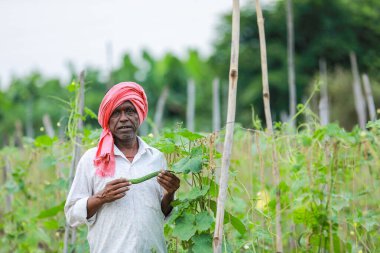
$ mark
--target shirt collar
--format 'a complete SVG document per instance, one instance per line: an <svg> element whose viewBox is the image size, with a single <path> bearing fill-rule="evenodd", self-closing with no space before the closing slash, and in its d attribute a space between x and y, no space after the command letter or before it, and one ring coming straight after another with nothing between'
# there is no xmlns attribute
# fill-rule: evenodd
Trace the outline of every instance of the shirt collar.
<svg viewBox="0 0 380 253"><path fill-rule="evenodd" d="M143 154L147 151L150 151L152 155L153 151L153 150L151 146L150 146L138 136L137 137L139 144L139 149L136 155L138 154L142 155ZM114 153L115 157L116 155L120 156L124 156L124 155L116 145L114 143Z"/></svg>

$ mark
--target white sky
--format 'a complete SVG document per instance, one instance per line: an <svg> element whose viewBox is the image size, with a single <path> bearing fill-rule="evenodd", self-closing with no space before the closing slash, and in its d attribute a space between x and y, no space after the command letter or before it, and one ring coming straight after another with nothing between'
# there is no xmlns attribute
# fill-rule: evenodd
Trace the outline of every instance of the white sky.
<svg viewBox="0 0 380 253"><path fill-rule="evenodd" d="M117 66L124 52L132 53L133 57L139 57L142 48L147 48L156 56L160 56L169 51L182 56L188 48L197 48L202 54L207 55L211 52L211 44L216 34L216 28L221 14L231 10L233 0L86 0L0 0L0 87L6 87L12 75L27 75L33 70L39 70L45 75L63 77L68 74L67 62L74 62L77 71L86 66L94 66L103 70L107 69L107 44L112 44L112 65ZM241 0L242 5L251 0ZM269 2L274 0L263 0Z"/></svg>

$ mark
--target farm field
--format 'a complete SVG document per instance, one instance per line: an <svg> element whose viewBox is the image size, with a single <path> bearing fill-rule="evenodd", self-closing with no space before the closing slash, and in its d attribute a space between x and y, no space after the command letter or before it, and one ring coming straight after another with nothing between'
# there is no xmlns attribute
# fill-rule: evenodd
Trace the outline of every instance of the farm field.
<svg viewBox="0 0 380 253"><path fill-rule="evenodd" d="M379 225L379 163L380 121L368 123L369 131L355 130L348 132L332 124L324 127L316 126L300 129L298 133L289 134L280 129L276 131L275 139L269 138L263 131L236 127L226 208L224 252L274 252L275 189L273 182L271 154L274 142L277 151L281 180L280 187L281 195L283 243L286 252L375 252L380 248ZM72 155L72 142L41 135L33 141L26 139L24 150L8 147L1 149L1 166L8 169L6 181L2 183L1 198L2 206L0 215L1 252L58 252L62 250L65 225L63 206L68 188L68 178ZM217 176L220 163L220 135L203 133L197 134L182 128L178 128L155 137L145 135L144 139L163 151L166 155L171 169L180 173L182 185L177 196L176 207L166 224L165 231L170 252L210 252L215 218L215 206L217 194ZM85 225L76 232L76 242L70 246L80 252L87 252L86 231ZM92 146L99 132L86 130L84 138L84 148Z"/></svg>
<svg viewBox="0 0 380 253"><path fill-rule="evenodd" d="M0 20L6 19L5 33L0 32L8 40L0 40L0 58L0 75L7 68L6 82L0 81L0 253L90 252L89 241L97 236L107 243L120 234L120 245L110 244L104 247L116 251L130 247L137 251L162 252L166 245L169 253L185 252L196 253L376 253L380 252L380 30L380 0L266 0L246 1L232 0L229 10L219 14L212 44L206 52L192 40L206 37L201 30L209 24L201 20L202 13L211 18L217 12L199 1L187 1L177 5L161 2L157 9L141 0L138 6L130 6L128 1L91 2L91 8L84 8L87 0L52 5L46 0L39 0L24 9L10 1L0 4ZM83 180L94 177L68 205L80 199L70 211L70 222L95 222L89 238L86 224L72 229L64 215L64 207L80 158L85 151L99 144L96 174L88 176L84 168ZM131 169L134 164L154 174L153 181L162 168L149 168L168 164L169 173L161 173L157 178L160 185L138 178L131 180L105 178L117 171L125 173L126 162L115 165L114 144L129 161L127 171L144 172ZM46 75L48 67L58 66L60 57L65 59L67 71L53 76ZM136 135L163 153L165 157L153 149L151 157L143 151ZM159 53L144 45L158 45L158 40L165 44ZM61 17L65 9L72 11L74 18ZM128 23L127 19L137 13L140 19ZM22 71L27 62L32 66L28 72ZM21 53L20 40L29 53ZM74 52L77 62L67 62ZM189 16L180 13L184 5ZM19 15L23 9L28 10L28 15ZM186 24L182 19L190 21L192 30ZM133 234L136 244L129 244ZM41 26L50 20L51 27ZM152 36L145 40L141 34ZM138 51L131 45L139 44Z"/></svg>

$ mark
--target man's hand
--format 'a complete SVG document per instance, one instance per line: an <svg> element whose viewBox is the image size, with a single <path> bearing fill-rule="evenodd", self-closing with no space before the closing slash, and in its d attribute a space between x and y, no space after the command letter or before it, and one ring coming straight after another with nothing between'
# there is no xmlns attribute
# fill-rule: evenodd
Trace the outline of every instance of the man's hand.
<svg viewBox="0 0 380 253"><path fill-rule="evenodd" d="M121 178L120 179L116 179L111 181L107 183L103 190L90 197L87 202L87 219L91 218L103 204L111 202L121 198L125 196L126 195L126 191L128 191L131 184L127 179Z"/></svg>
<svg viewBox="0 0 380 253"><path fill-rule="evenodd" d="M157 176L158 183L164 188L167 194L174 194L174 193L180 186L180 179L176 176L173 174L169 172L164 170Z"/></svg>
<svg viewBox="0 0 380 253"><path fill-rule="evenodd" d="M100 199L103 204L106 203L112 202L125 196L126 195L126 191L128 191L131 184L127 179L121 178L120 179L116 179L111 181L107 183L103 190L94 195L96 198Z"/></svg>
<svg viewBox="0 0 380 253"><path fill-rule="evenodd" d="M169 215L169 214L173 208L170 204L174 199L174 194L176 190L180 187L180 179L173 174L167 171L163 171L157 176L157 180L160 185L165 189L165 193L162 200L161 205L161 209L163 213L165 216Z"/></svg>

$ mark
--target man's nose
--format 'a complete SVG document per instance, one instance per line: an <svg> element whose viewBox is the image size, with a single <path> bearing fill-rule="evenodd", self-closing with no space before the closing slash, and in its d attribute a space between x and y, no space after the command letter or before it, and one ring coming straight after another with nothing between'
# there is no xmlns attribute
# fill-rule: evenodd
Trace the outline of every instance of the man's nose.
<svg viewBox="0 0 380 253"><path fill-rule="evenodd" d="M127 121L129 119L126 112L125 111L121 111L120 121Z"/></svg>

